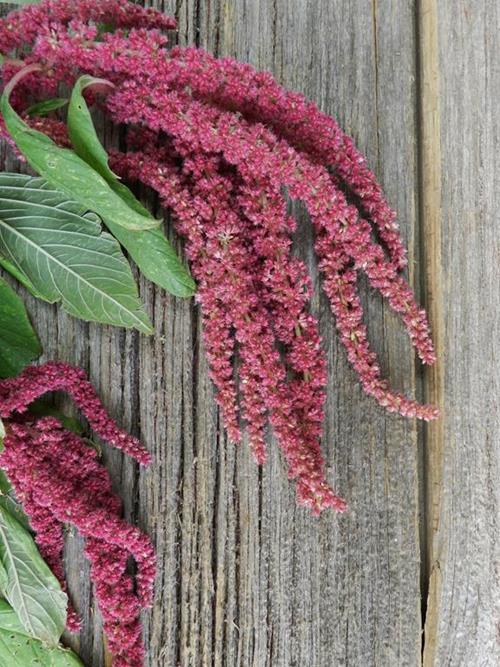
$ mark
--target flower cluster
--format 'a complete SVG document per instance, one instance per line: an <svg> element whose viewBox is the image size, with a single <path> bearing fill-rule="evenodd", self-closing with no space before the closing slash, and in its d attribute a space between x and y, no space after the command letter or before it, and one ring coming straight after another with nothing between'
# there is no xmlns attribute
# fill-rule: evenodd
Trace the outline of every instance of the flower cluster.
<svg viewBox="0 0 500 667"><path fill-rule="evenodd" d="M326 367L317 323L309 310L311 286L305 265L290 254L295 221L287 212L287 196L305 203L316 234L315 246L327 293L346 352L365 391L390 411L426 420L436 418L437 410L394 391L382 377L379 363L369 344L356 282L361 271L400 316L420 359L428 365L436 361L425 312L419 308L401 271L407 261L394 216L375 178L354 145L334 121L301 96L282 89L270 75L230 59L218 59L197 48L168 48L164 29L173 26L162 14L142 9L121 0L111 0L95 5L87 0L47 0L34 8L13 13L0 27L0 48L5 54L17 48L27 52L23 63L38 63L43 68L36 84L49 90L84 73L110 80L116 87L101 105L112 121L128 127L128 153L114 153L111 166L122 177L140 181L158 192L165 206L174 213L198 287L198 299L202 309L204 338L218 400L230 438L238 442L243 420L257 461L266 460L265 429L270 422L288 464L290 478L296 479L299 502L318 513L329 506L341 512L346 506L325 481L320 443L325 403ZM12 75L13 62L3 64L5 79ZM64 136L64 129L51 125L52 136ZM123 16L127 7L130 11L128 24ZM106 32L99 27L105 19Z"/></svg>
<svg viewBox="0 0 500 667"><path fill-rule="evenodd" d="M0 416L5 419L6 433L0 462L29 518L41 553L61 583L65 587L63 563L64 525L74 525L86 540L85 553L90 562L96 598L103 617L105 630L116 667L139 667L143 666L144 652L141 635L140 611L151 604L156 563L154 551L149 538L121 518L121 502L114 492L106 468L99 463L97 452L78 436L65 429L57 419L50 417L35 418L26 410L33 401L49 391L64 391L71 395L97 434L142 463L149 462L149 456L136 439L121 430L107 414L82 371L63 363L51 362L39 367L29 367L17 378L0 381ZM71 608L68 615L68 629L76 631L80 620ZM132 555L137 565L137 575L133 577L127 573L127 561Z"/></svg>

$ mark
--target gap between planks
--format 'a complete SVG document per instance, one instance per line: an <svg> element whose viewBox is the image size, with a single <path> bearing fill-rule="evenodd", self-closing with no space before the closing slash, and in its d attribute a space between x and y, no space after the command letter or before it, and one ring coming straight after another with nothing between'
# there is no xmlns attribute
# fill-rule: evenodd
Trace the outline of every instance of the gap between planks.
<svg viewBox="0 0 500 667"><path fill-rule="evenodd" d="M422 486L424 497L424 533L423 566L425 573L423 595L428 595L424 604L423 667L433 667L435 660L436 636L441 582L439 560L434 538L438 530L441 500L444 433L444 413L443 360L444 356L441 257L441 162L440 139L438 23L438 11L437 0L417 0L419 103L419 158L420 248L423 270L421 276L422 292L429 317L438 360L435 365L426 370L423 387L425 401L440 406L441 418L424 426L424 472Z"/></svg>

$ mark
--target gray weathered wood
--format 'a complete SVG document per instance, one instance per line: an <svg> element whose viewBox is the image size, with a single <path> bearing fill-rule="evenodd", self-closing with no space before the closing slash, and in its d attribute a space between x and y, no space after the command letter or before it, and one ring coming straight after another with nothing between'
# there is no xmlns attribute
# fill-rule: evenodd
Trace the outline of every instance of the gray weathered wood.
<svg viewBox="0 0 500 667"><path fill-rule="evenodd" d="M430 251L441 260L441 279L431 270L430 281L443 306L439 313L441 371L436 383L444 409L440 433L429 442L430 456L434 464L428 475L434 487L427 494L435 499L429 517L429 528L431 532L429 611L426 624L424 665L428 666L461 665L492 667L500 664L500 484L499 354L497 349L500 330L499 312L500 254L498 214L500 117L498 111L500 83L498 36L500 26L498 2L438 2L429 7L438 37L434 58L436 107L440 129L435 146L436 156L442 176L437 203L441 211L441 239L432 233Z"/></svg>
<svg viewBox="0 0 500 667"><path fill-rule="evenodd" d="M106 453L118 489L126 501L126 515L136 519L152 534L158 547L160 571L155 606L146 619L149 665L329 665L333 664L386 665L417 664L420 650L420 623L416 429L413 423L387 415L363 396L339 346L326 300L318 295L313 308L320 317L331 376L324 445L332 481L349 500L351 511L340 519L328 514L317 520L295 505L294 492L275 447L266 468L258 470L245 446L235 449L223 436L203 353L197 309L142 283L142 289L157 331L150 340L131 333L75 322L56 309L29 302L49 356L63 358L86 367L113 414L140 436L155 455L155 466L138 478L136 468L116 453ZM272 70L285 85L305 92L352 131L388 188L389 195L401 213L402 226L412 248L416 231L415 82L414 16L404 3L384 3L368 13L363 3L294 2L181 3L177 8L181 42L200 40L201 45ZM373 343L394 383L411 392L414 388L413 357L399 323L373 295L365 299ZM99 615L94 607L79 538L69 540L68 567L77 603L86 622L78 645L83 659L96 667L104 664ZM305 222L297 238L297 250L309 263L316 277L309 230ZM386 20L399 10L403 17L399 27Z"/></svg>
<svg viewBox="0 0 500 667"><path fill-rule="evenodd" d="M236 452L215 433L216 420L203 355L198 353L196 393L191 397L188 377L184 387L197 409L196 422L184 421L183 468L175 482L183 485L181 502L172 501L172 513L180 513L177 551L164 559L172 608L166 618L164 604L154 609L151 622L152 664L207 664L244 665L417 664L420 652L419 554L417 527L417 466L415 425L387 416L362 396L339 346L326 302L318 297L314 306L321 319L331 374L325 448L337 486L349 498L352 513L339 520L328 515L317 521L295 506L292 488L287 483L277 451L260 475L244 447ZM413 13L400 5L380 5L376 16L351 3L241 2L182 4L179 13L181 39L248 61L262 68L271 68L284 84L307 93L353 132L389 187L389 195L399 207L405 233L412 244L416 226L415 89L415 54ZM375 346L396 383L411 391L414 384L413 359L398 323L373 297L366 302ZM310 234L304 224L297 243L298 251L313 265ZM158 518L154 532L172 533L169 514ZM382 18L403 11L402 28ZM150 372L164 361L153 358ZM178 469L177 453L170 464ZM165 491L155 485L154 495Z"/></svg>
<svg viewBox="0 0 500 667"><path fill-rule="evenodd" d="M139 522L154 538L160 559L154 608L144 616L149 667L208 666L416 667L421 664L421 578L424 592L431 572L425 659L427 667L498 665L500 658L497 635L499 618L498 529L498 369L494 348L498 334L498 274L498 244L493 223L497 130L493 92L500 93L494 49L495 2L441 2L394 0L169 0L151 3L178 17L180 40L272 70L285 86L304 92L352 133L383 183L390 201L398 210L402 230L410 250L410 278L429 304L440 343L441 365L432 375L418 369L400 322L362 283L371 338L387 375L399 389L445 400L445 420L423 433L414 423L384 413L363 395L339 345L326 299L321 295L309 227L302 211L295 249L309 264L317 286L313 307L320 320L330 375L324 446L330 479L351 504L346 516L314 518L297 506L276 446L262 471L255 466L246 446L232 447L223 434L203 351L198 309L188 301L176 300L141 280L141 291L156 328L152 337L74 321L57 308L26 299L49 358L61 358L85 367L111 412L152 450L156 463L145 473L116 453L104 450L117 489L125 500L126 516ZM75 602L85 619L81 637L71 639L87 665L102 667L111 663L103 648L100 617L94 603L80 537L70 535L67 550L68 573Z"/></svg>

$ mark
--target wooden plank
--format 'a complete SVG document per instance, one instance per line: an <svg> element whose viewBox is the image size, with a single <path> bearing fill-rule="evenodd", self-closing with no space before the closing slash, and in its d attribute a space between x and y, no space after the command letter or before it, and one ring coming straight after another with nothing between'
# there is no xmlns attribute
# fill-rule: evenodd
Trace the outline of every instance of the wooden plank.
<svg viewBox="0 0 500 667"><path fill-rule="evenodd" d="M187 498L196 505L181 529L180 557L183 570L177 597L179 629L167 627L161 607L154 610L152 624L159 633L152 646L170 647L152 657L161 663L246 665L419 664L420 624L416 432L414 424L388 416L363 397L339 347L328 306L318 295L314 309L320 316L331 373L325 446L333 477L351 502L351 513L339 521L327 515L318 521L297 508L276 450L260 476L244 447L236 452L222 440L203 441L205 416L196 423L195 436L208 455L205 479L188 477ZM387 186L391 199L400 210L403 229L412 249L416 231L415 82L414 16L405 3L380 3L367 13L365 3L296 2L251 2L181 3L179 13L181 38L191 41L197 35L200 45L274 71L284 84L307 93L326 110L336 114L346 128L353 131ZM410 392L414 389L413 359L399 325L376 298L366 299L372 338L393 381ZM207 543L204 559L192 546L192 520L215 527ZM310 233L305 225L298 236L297 251L313 265ZM205 368L200 366L198 376L197 416L211 391L206 382ZM204 607L203 580L213 587L212 608ZM216 474L215 499L205 495ZM167 533L170 525L162 518L156 529ZM173 637L178 631L180 648Z"/></svg>
<svg viewBox="0 0 500 667"><path fill-rule="evenodd" d="M155 465L143 474L118 454L105 451L117 489L125 500L127 516L138 520L156 540L160 569L154 608L145 617L150 667L214 665L266 667L353 665L420 665L420 621L417 430L414 423L386 414L362 393L340 347L326 300L322 297L313 255L311 234L303 215L295 250L309 263L317 288L313 308L320 319L330 376L324 446L331 480L350 503L350 512L339 519L326 514L317 520L298 507L275 445L265 469L256 468L246 446L229 446L221 430L203 351L197 308L141 282L141 290L157 331L152 338L74 321L59 310L27 299L49 357L63 358L86 367L112 414L141 438L155 456ZM283 84L306 93L356 137L384 184L391 202L397 207L412 259L418 237L415 18L412 4L401 1L257 0L169 0L155 4L178 16L181 43L198 41L202 46L272 70ZM399 321L362 285L371 338L386 373L397 386L412 394L416 389L414 358ZM74 537L68 542L69 577L86 624L77 644L85 663L97 667L110 664L102 646L100 618L93 601L79 538Z"/></svg>
<svg viewBox="0 0 500 667"><path fill-rule="evenodd" d="M448 0L429 7L427 34L436 31L438 48L434 53L434 70L439 72L440 152L436 155L443 177L439 198L434 205L440 211L441 243L438 235L430 235L429 253L438 258L434 266L442 265L442 281L433 272L433 265L429 264L430 280L441 293L439 297L443 303L441 348L444 410L440 489L433 507L430 593L426 629L424 664L428 667L446 665L475 665L488 667L500 664L499 622L500 614L500 542L498 538L500 514L500 431L498 354L499 322L500 246L498 238L498 163L500 74L498 64L499 6L495 1L452 2ZM428 443L433 456L441 447L432 436ZM440 224L434 209L433 220Z"/></svg>
<svg viewBox="0 0 500 667"><path fill-rule="evenodd" d="M443 316L441 256L441 160L440 147L439 72L437 18L437 3L432 0L423 0L420 4L418 14L419 43L420 161L420 179L422 230L423 234L420 251L424 266L422 277L427 308L432 328L434 342L439 355L436 364L428 370L427 381L424 385L425 400L440 406L444 406L443 365ZM425 603L425 618L424 653L429 664L429 656L434 655L436 614L438 610L439 568L433 567L433 539L439 520L444 440L444 419L440 418L424 428L423 478L425 502L423 539L425 555L422 564L423 596L427 596Z"/></svg>

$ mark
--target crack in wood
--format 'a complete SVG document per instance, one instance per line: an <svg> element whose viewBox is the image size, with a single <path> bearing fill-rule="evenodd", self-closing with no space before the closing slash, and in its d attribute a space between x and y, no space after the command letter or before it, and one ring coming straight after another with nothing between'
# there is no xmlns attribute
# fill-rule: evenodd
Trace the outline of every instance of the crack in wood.
<svg viewBox="0 0 500 667"><path fill-rule="evenodd" d="M419 135L420 253L423 264L421 275L423 297L428 312L438 359L436 364L425 371L423 386L424 400L444 408L442 368L444 352L443 337L443 306L441 292L442 279L441 270L441 177L439 86L438 21L436 0L420 0L417 4L418 37ZM444 437L443 427L444 419L443 414L440 419L425 426L423 431L424 459L424 513L425 528L423 558L423 611L424 615L423 658L425 667L434 666L438 601L440 585L439 568L435 567L437 557L434 540L439 519Z"/></svg>

